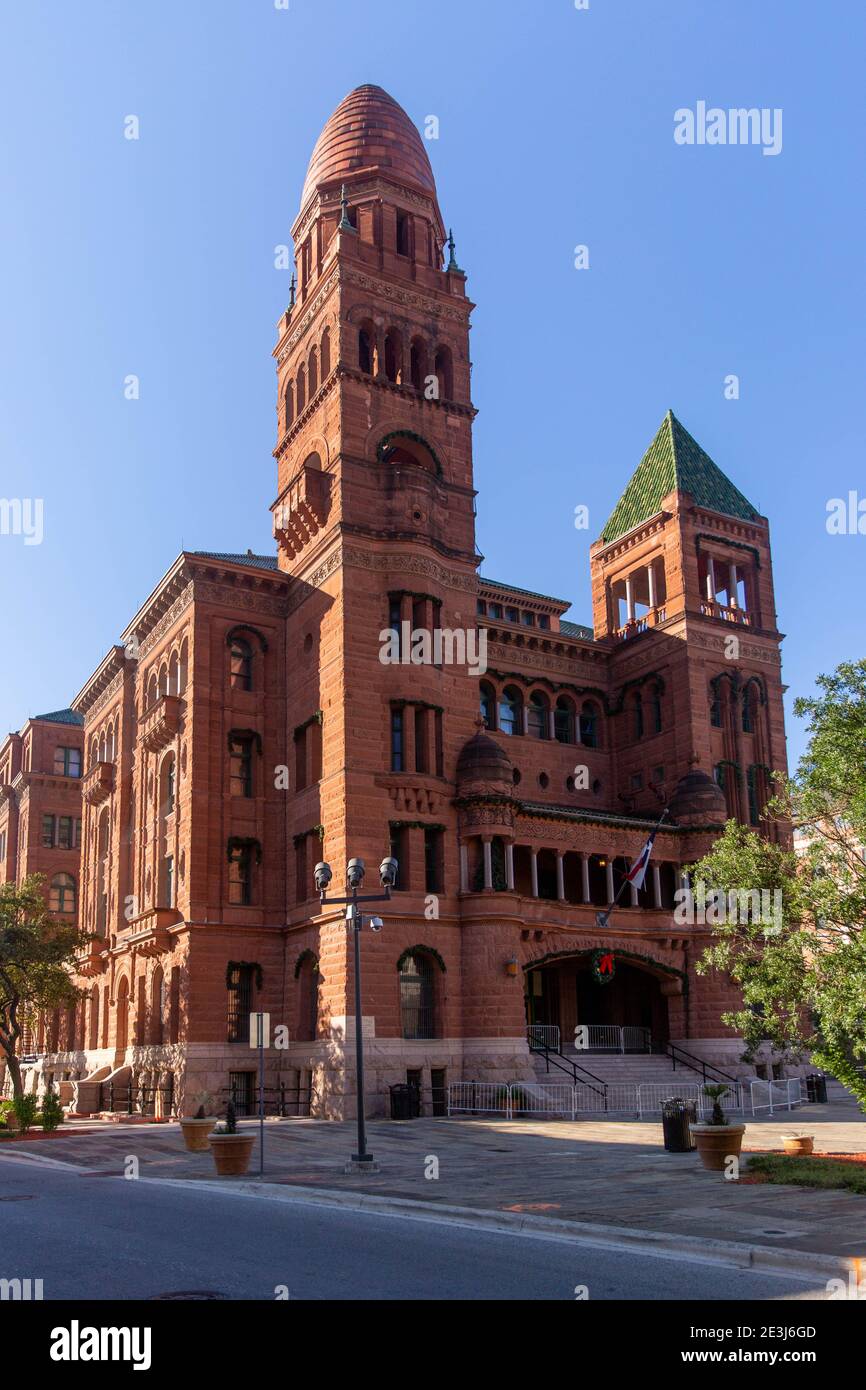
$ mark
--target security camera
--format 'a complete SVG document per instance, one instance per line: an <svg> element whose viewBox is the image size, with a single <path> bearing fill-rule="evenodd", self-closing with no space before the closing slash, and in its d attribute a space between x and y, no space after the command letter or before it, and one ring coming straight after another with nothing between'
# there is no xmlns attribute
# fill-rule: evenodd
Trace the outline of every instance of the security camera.
<svg viewBox="0 0 866 1390"><path fill-rule="evenodd" d="M386 888L394 888L396 884L398 872L398 861L392 857L383 859L379 870L382 886Z"/></svg>
<svg viewBox="0 0 866 1390"><path fill-rule="evenodd" d="M369 920L370 927L374 932L378 932L382 930L384 924L382 918L377 916L372 916Z"/></svg>
<svg viewBox="0 0 866 1390"><path fill-rule="evenodd" d="M353 858L348 863L346 873L348 885L354 889L362 885L365 873L365 865L363 859L357 858Z"/></svg>
<svg viewBox="0 0 866 1390"><path fill-rule="evenodd" d="M332 871L330 865L325 862L320 862L315 866L314 875L316 890L321 893L325 892L332 879Z"/></svg>

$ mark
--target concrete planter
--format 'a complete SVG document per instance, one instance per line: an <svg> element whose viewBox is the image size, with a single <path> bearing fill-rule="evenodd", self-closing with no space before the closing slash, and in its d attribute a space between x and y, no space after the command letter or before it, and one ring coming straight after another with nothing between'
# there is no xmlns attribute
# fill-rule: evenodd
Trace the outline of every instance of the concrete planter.
<svg viewBox="0 0 866 1390"><path fill-rule="evenodd" d="M812 1154L814 1146L814 1135L796 1135L781 1135L785 1153L803 1156Z"/></svg>
<svg viewBox="0 0 866 1390"><path fill-rule="evenodd" d="M704 1168L711 1171L724 1171L727 1159L732 1156L739 1157L746 1125L742 1124L726 1125L715 1125L700 1123L690 1125L690 1131L695 1139L699 1156Z"/></svg>
<svg viewBox="0 0 866 1390"><path fill-rule="evenodd" d="M211 1134L209 1140L218 1176L241 1176L247 1172L256 1135L236 1133L237 1134Z"/></svg>
<svg viewBox="0 0 866 1390"><path fill-rule="evenodd" d="M202 1152L208 1149L208 1140L217 1123L216 1117L195 1118L189 1117L181 1119L180 1123L186 1149L195 1152Z"/></svg>

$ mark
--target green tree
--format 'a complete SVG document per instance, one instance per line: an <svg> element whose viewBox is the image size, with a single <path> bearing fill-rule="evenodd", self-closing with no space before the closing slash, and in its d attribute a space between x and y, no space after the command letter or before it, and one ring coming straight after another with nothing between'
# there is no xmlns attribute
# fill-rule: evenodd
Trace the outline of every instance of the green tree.
<svg viewBox="0 0 866 1390"><path fill-rule="evenodd" d="M70 972L90 937L75 925L55 918L47 909L44 891L44 878L32 874L19 885L12 883L0 884L0 1047L12 1080L14 1096L23 1095L19 1060L16 1050L25 1021L38 1013L74 1004L81 995L70 978Z"/></svg>
<svg viewBox="0 0 866 1390"><path fill-rule="evenodd" d="M711 850L691 871L693 880L722 891L765 889L779 893L780 912L770 924L753 915L738 913L714 927L714 939L698 968L703 972L714 967L728 972L741 988L744 1007L723 1016L725 1022L743 1034L748 1056L763 1039L783 1053L810 1051L813 1061L848 1087L866 1110L866 759L866 661L841 664L832 675L818 677L816 695L795 701L795 714L808 720L809 744L793 780L777 779L777 790L767 809L771 817L804 833L806 850L800 857L731 820Z"/></svg>

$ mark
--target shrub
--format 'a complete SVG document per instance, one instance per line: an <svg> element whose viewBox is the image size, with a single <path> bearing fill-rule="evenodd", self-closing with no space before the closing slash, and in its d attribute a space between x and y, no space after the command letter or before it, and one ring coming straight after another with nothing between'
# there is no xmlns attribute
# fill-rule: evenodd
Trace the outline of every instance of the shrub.
<svg viewBox="0 0 866 1390"><path fill-rule="evenodd" d="M51 1132L57 1129L64 1119L64 1113L58 1096L53 1088L49 1088L44 1095L42 1107L42 1124L43 1130Z"/></svg>
<svg viewBox="0 0 866 1390"><path fill-rule="evenodd" d="M33 1126L38 1109L36 1096L25 1094L14 1098L13 1105L13 1110L17 1120L20 1132L24 1134Z"/></svg>

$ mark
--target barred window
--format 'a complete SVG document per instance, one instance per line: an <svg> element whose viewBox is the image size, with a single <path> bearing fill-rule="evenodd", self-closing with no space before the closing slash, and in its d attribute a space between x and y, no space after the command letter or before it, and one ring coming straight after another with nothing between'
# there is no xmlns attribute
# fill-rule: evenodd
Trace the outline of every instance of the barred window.
<svg viewBox="0 0 866 1390"><path fill-rule="evenodd" d="M255 964L233 964L230 969L228 981L228 1004L227 1037L228 1042L249 1041L249 1019L252 1011Z"/></svg>

